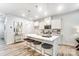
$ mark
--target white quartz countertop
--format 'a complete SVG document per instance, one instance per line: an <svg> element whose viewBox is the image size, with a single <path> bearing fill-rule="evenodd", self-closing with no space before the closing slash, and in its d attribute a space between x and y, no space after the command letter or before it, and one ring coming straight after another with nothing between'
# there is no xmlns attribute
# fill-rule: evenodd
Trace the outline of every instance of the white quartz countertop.
<svg viewBox="0 0 79 59"><path fill-rule="evenodd" d="M27 37L31 37L40 39L45 40L52 41L58 38L59 36L52 35L54 36L50 37L44 37L40 35L34 34L28 34Z"/></svg>

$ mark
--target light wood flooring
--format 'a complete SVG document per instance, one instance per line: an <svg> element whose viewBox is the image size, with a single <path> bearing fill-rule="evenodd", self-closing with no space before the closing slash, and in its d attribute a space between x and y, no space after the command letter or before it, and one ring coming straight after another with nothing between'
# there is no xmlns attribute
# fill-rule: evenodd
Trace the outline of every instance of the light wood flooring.
<svg viewBox="0 0 79 59"><path fill-rule="evenodd" d="M59 55L62 56L79 56L79 51L76 50L75 46L68 45L62 44L58 45L60 46L59 49Z"/></svg>
<svg viewBox="0 0 79 59"><path fill-rule="evenodd" d="M25 42L22 42L14 44L9 45L5 44L5 41L1 39L0 40L0 56L43 56L41 54L35 51L30 48L28 48ZM59 46L59 51L58 56L79 56L79 51L76 51L75 47L67 45L59 45L60 47Z"/></svg>
<svg viewBox="0 0 79 59"><path fill-rule="evenodd" d="M15 43L17 44L6 45L4 41L5 40L1 40L0 38L0 56L42 56L42 55L35 51L30 48L27 47L25 43L26 42Z"/></svg>

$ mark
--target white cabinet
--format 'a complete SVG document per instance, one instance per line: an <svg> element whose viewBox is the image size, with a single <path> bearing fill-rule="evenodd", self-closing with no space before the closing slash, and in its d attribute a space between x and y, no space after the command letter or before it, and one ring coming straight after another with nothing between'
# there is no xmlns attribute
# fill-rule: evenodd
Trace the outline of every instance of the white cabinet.
<svg viewBox="0 0 79 59"><path fill-rule="evenodd" d="M52 29L59 28L57 29L61 29L61 20L57 19L59 20L52 20L51 25L52 23Z"/></svg>
<svg viewBox="0 0 79 59"><path fill-rule="evenodd" d="M21 22L16 22L16 26L14 21L15 28L14 29L14 34L15 32L14 37L14 42L16 42L23 41L22 37L23 33L22 35L22 29L23 23Z"/></svg>

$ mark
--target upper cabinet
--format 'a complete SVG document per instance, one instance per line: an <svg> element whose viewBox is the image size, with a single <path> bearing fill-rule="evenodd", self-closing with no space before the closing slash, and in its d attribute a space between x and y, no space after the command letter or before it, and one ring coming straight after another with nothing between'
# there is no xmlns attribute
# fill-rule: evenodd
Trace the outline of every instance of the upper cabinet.
<svg viewBox="0 0 79 59"><path fill-rule="evenodd" d="M51 18L49 17L45 18L44 19L40 21L39 25L39 29L44 29L44 26L47 25L51 25Z"/></svg>
<svg viewBox="0 0 79 59"><path fill-rule="evenodd" d="M44 29L44 26L49 25L51 25L51 29L61 29L62 24L61 21L62 23L61 18L54 18L48 17L46 18L45 18L39 22L39 24L37 23L35 24L38 24L39 28L40 29Z"/></svg>
<svg viewBox="0 0 79 59"><path fill-rule="evenodd" d="M61 29L61 24L62 26L61 21L61 19L54 19L51 21L52 29Z"/></svg>

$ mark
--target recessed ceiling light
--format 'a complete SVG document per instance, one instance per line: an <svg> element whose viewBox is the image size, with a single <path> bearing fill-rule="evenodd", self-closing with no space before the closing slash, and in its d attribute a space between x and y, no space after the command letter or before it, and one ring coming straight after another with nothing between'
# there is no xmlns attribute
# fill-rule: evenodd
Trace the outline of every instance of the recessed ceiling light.
<svg viewBox="0 0 79 59"><path fill-rule="evenodd" d="M25 17L25 14L23 12L22 16Z"/></svg>
<svg viewBox="0 0 79 59"><path fill-rule="evenodd" d="M36 8L38 8L38 5L35 5Z"/></svg>
<svg viewBox="0 0 79 59"><path fill-rule="evenodd" d="M38 16L35 16L35 18L38 18Z"/></svg>
<svg viewBox="0 0 79 59"><path fill-rule="evenodd" d="M31 12L31 10L28 10L28 12Z"/></svg>
<svg viewBox="0 0 79 59"><path fill-rule="evenodd" d="M34 24L34 26L38 26L39 24L40 23L36 21Z"/></svg>
<svg viewBox="0 0 79 59"><path fill-rule="evenodd" d="M46 12L44 12L44 14L46 17L48 13Z"/></svg>
<svg viewBox="0 0 79 59"><path fill-rule="evenodd" d="M62 11L64 7L63 5L59 5L57 8L58 11Z"/></svg>
<svg viewBox="0 0 79 59"><path fill-rule="evenodd" d="M38 7L38 11L41 12L42 11L42 7Z"/></svg>
<svg viewBox="0 0 79 59"><path fill-rule="evenodd" d="M76 6L76 8L79 8L79 3L77 3Z"/></svg>

